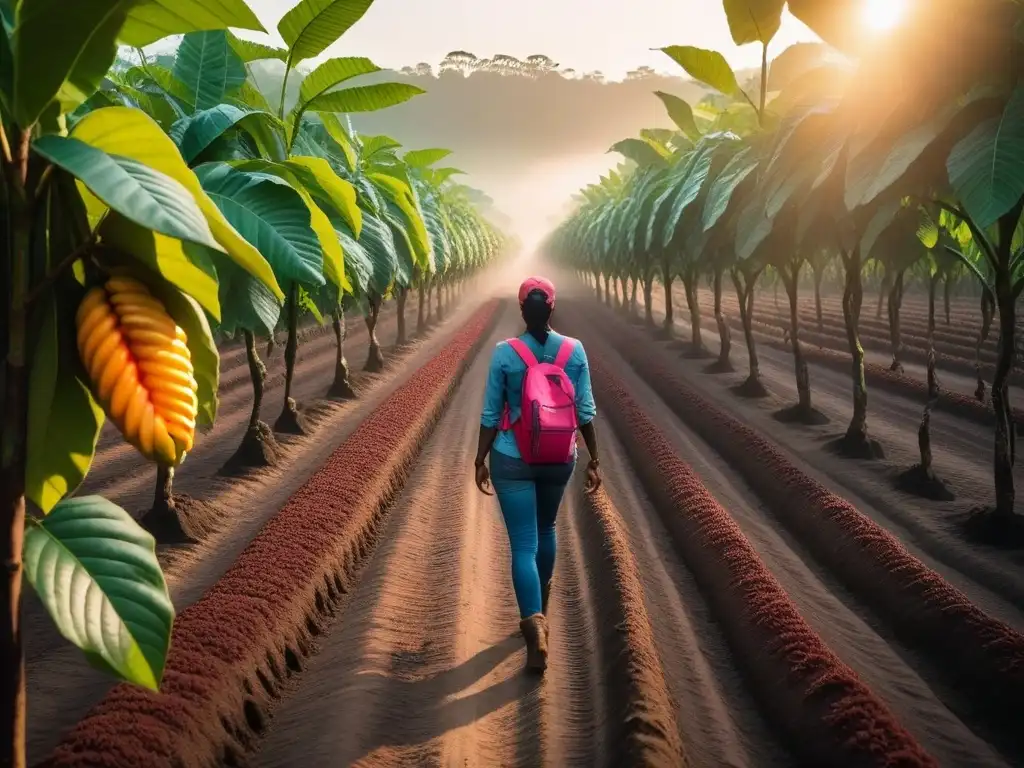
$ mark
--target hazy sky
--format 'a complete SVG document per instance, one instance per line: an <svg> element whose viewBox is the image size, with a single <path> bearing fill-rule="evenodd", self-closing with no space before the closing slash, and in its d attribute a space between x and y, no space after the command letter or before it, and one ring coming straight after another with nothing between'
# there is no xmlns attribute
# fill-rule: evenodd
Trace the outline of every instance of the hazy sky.
<svg viewBox="0 0 1024 768"><path fill-rule="evenodd" d="M363 18L345 36L342 43L328 50L328 55L365 55L384 67L397 67L425 61L435 66L450 50L467 50L481 57L502 53L522 58L538 52L580 72L599 70L616 80L629 70L645 64L670 73L676 66L661 53L650 49L679 43L721 50L736 68L757 65L761 57L757 45L737 47L732 43L721 2L717 0L521 0L514 2L491 0L377 0ZM294 0L247 0L276 40L276 23L293 4ZM787 14L771 50L776 54L792 43L816 38L803 24Z"/></svg>

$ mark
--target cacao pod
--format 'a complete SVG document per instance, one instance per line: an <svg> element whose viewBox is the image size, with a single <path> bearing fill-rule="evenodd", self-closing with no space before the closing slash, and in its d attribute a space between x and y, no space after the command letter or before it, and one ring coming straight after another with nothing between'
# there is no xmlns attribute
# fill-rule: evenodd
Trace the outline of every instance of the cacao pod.
<svg viewBox="0 0 1024 768"><path fill-rule="evenodd" d="M197 386L185 332L144 284L132 278L115 276L108 279L104 286L92 288L81 302L76 314L77 342L80 357L88 373L94 395L126 439L148 459L173 467L181 463L193 445L198 407Z"/></svg>

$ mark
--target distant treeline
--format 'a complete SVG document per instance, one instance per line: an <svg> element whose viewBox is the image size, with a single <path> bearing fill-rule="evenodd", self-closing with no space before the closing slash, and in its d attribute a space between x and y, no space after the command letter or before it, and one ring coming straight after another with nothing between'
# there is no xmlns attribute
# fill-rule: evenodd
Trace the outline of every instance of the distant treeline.
<svg viewBox="0 0 1024 768"><path fill-rule="evenodd" d="M436 68L424 63L359 79L359 84L385 80L410 82L424 89L428 94L381 112L352 115L353 124L362 134L387 134L408 147L446 147L455 151L450 163L469 173L492 173L564 156L601 154L623 137L637 134L642 128L669 127L671 123L654 91L667 91L696 103L708 92L693 81L658 75L647 67L633 71L623 82L606 82L600 73L578 74L560 67L546 56L534 56L522 61L504 55L482 60L467 52L453 52ZM264 93L280 94L282 71L281 62L259 62L252 67ZM291 75L287 91L289 104L296 98L301 75Z"/></svg>

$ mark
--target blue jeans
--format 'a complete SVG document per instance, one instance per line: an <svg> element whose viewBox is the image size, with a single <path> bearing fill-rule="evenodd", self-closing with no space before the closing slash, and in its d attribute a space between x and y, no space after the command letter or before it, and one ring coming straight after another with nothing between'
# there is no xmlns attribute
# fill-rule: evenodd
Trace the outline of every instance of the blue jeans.
<svg viewBox="0 0 1024 768"><path fill-rule="evenodd" d="M575 460L565 464L551 465L530 465L518 458L511 457L493 450L490 455L490 469L492 482L503 516L510 544L513 585L521 617L526 618L542 611L542 586L550 580L554 569L556 549L555 521L564 492L575 466Z"/></svg>

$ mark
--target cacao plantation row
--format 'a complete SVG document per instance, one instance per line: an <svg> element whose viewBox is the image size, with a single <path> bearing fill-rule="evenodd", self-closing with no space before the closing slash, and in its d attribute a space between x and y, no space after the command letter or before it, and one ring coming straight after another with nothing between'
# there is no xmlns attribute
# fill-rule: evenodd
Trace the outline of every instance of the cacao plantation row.
<svg viewBox="0 0 1024 768"><path fill-rule="evenodd" d="M349 80L381 71L368 58L330 57L303 73L297 66L325 54L373 3L301 0L278 23L283 48L241 39L230 30L266 31L244 0L212 4L145 0L60 4L60 37L53 39L55 4L46 0L3 0L0 4L0 164L3 168L2 353L0 396L3 406L0 557L5 565L0 630L0 765L24 766L26 701L21 625L23 577L31 584L62 635L82 649L90 663L132 684L159 688L175 615L151 536L124 510L99 496L74 496L88 472L106 418L158 470L155 514L175 516L171 481L218 412L219 343L244 343L253 385L253 415L238 456L263 465L273 460L274 431L301 432L305 425L291 392L299 343L309 325L332 323L338 346L338 369L332 395L353 398L344 351L345 313L363 315L369 332L368 370L385 365L374 330L384 302L396 300L400 343L406 340L406 299L417 296L420 331L426 307L440 316L460 286L501 253L506 239L473 204L474 191L453 181L459 169L438 165L451 153L439 148L407 150L387 136L362 136L346 115L389 108L425 92L393 81L351 86ZM284 335L286 375L281 415L271 428L261 419L265 369L256 341ZM284 62L286 82L301 79L297 100L261 92L248 67L260 59ZM147 53L149 45L176 39L174 55Z"/></svg>
<svg viewBox="0 0 1024 768"><path fill-rule="evenodd" d="M919 481L934 486L928 413L938 395L934 346L936 293L944 281L947 325L951 287L962 277L979 300L982 322L977 341L978 400L985 400L980 351L994 327L999 342L990 394L994 420L994 505L978 522L1002 536L1022 529L1014 508L1015 434L1008 387L1016 356L1016 305L1024 286L1024 87L1020 83L1021 5L999 1L910 4L902 33L881 41L863 39L831 2L723 3L735 44L761 47L761 72L742 85L720 52L689 46L668 46L661 50L709 92L694 106L677 96L657 91L674 125L622 140L611 148L627 160L580 194L576 210L549 239L549 251L576 270L608 302L637 315L641 290L648 325L654 326L655 282L664 290L664 331L673 332L673 283L679 278L685 290L693 355L705 356L698 289L705 278L713 285L713 313L721 343L717 371L731 370L731 327L723 309L723 284L728 280L735 292L750 367L743 394L763 397L753 317L755 287L784 287L788 300L787 342L792 352L798 397L788 417L816 424L808 366L800 343L800 289L814 289L818 326L822 328L821 287L827 277L842 293L842 318L852 365L852 417L840 447L849 456L871 458L879 451L868 431L868 395L860 324L866 286L873 281L880 288L878 315L887 301L893 372L901 372L900 306L909 282L916 278L928 294L928 396L920 431ZM786 7L825 42L795 44L772 58L768 52ZM955 38L973 55L954 61L942 53L942 42Z"/></svg>

